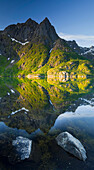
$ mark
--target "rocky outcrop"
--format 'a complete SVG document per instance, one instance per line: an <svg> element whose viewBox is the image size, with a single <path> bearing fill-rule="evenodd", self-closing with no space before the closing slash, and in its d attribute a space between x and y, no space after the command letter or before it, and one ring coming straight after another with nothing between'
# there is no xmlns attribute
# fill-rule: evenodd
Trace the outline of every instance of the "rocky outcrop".
<svg viewBox="0 0 94 170"><path fill-rule="evenodd" d="M79 140L74 137L69 133L67 132L62 132L64 133L60 133L57 137L56 140L58 145L59 145L66 151L70 153L79 159L85 161L87 157L86 154L86 150L85 149Z"/></svg>
<svg viewBox="0 0 94 170"><path fill-rule="evenodd" d="M60 49L64 51L65 52L71 52L72 51L70 47L68 46L67 42L63 39L58 38L54 44L54 48L53 49L55 50Z"/></svg>
<svg viewBox="0 0 94 170"><path fill-rule="evenodd" d="M37 42L35 41L43 42L48 45L48 44L53 45L51 44L59 38L58 35L57 35L55 30L54 27L53 27L48 19L49 18L46 18L37 26L36 30L35 30L32 39L33 37L33 43L34 41Z"/></svg>
<svg viewBox="0 0 94 170"><path fill-rule="evenodd" d="M3 33L7 34L11 37L14 38L19 41L23 42L31 40L33 34L38 24L38 23L34 21L30 18L24 23L19 23L11 25L10 25L4 29L6 30L3 31Z"/></svg>
<svg viewBox="0 0 94 170"><path fill-rule="evenodd" d="M6 34L12 38L13 38L18 41L22 42L31 41L36 43L37 42L44 42L46 44L52 43L59 38L54 28L49 21L48 18L46 18L39 24L31 19L30 17L25 23L19 23L7 26L3 32L3 34Z"/></svg>
<svg viewBox="0 0 94 170"><path fill-rule="evenodd" d="M14 59L19 58L16 49L15 51L13 47L13 43L10 38L11 37L7 37L9 36L7 35L2 32L0 32L0 54L7 57L8 58L9 57L10 58L14 58L12 57L16 58Z"/></svg>
<svg viewBox="0 0 94 170"><path fill-rule="evenodd" d="M85 57L86 58L93 60L94 60L94 46L92 46L89 48L85 47L81 47L77 44L75 40L71 41L66 41L69 46L72 50L80 55Z"/></svg>
<svg viewBox="0 0 94 170"><path fill-rule="evenodd" d="M58 48L64 51L65 52L75 52L89 59L94 59L94 46L93 46L90 48L84 47L80 47L74 40L72 41L67 41L60 38L57 34L54 27L51 24L47 17L39 24L30 18L24 23L19 23L10 25L7 27L2 31L0 31L0 36L2 35L4 36L0 38L2 39L0 43L3 43L1 44L0 45L0 54L5 55L9 56L9 54L8 53L16 55L14 53L18 51L13 51L12 41L14 41L20 45L24 45L30 41L30 42L35 43L43 43L51 48L55 47L54 48L54 50L58 49ZM8 44L8 48L6 45L7 42ZM2 48L4 47L4 51ZM6 44L5 42L3 41L6 41ZM4 42L4 46L3 45ZM15 47L17 48L19 47ZM4 37L5 36L7 37Z"/></svg>

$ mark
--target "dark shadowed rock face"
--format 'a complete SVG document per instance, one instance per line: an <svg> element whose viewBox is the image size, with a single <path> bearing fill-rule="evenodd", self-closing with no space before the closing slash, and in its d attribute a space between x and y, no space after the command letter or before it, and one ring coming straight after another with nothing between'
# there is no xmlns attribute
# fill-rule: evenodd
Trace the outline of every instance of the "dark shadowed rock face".
<svg viewBox="0 0 94 170"><path fill-rule="evenodd" d="M55 29L54 28L49 21L48 18L45 18L37 27L34 33L33 37L33 41L36 41L37 40L41 42L44 41L46 45L47 44L50 43L51 44L52 43L59 38L57 34L56 33Z"/></svg>
<svg viewBox="0 0 94 170"><path fill-rule="evenodd" d="M60 49L66 52L71 52L72 51L70 47L68 46L67 42L63 39L59 39L61 38L57 39L55 43L54 44L54 50Z"/></svg>
<svg viewBox="0 0 94 170"><path fill-rule="evenodd" d="M57 34L54 27L51 24L47 17L39 24L30 18L24 23L19 23L11 25L10 25L7 27L2 31L0 31L0 54L1 54L10 58L14 58L13 59L17 58L17 60L19 59L18 52L22 47L23 46L30 42L31 44L36 43L36 44L41 43L45 45L50 49L54 48L54 50L58 49L58 48L64 51L65 52L75 52L83 56L88 59L94 60L94 47L89 48L85 47L80 47L74 40L72 41L67 41L60 38ZM23 52L22 55L24 54ZM48 57L49 59L49 56Z"/></svg>
<svg viewBox="0 0 94 170"><path fill-rule="evenodd" d="M4 33L8 34L9 36L10 34L10 37L14 38L19 41L23 42L31 40L33 34L38 24L38 23L29 18L25 23L19 23L15 25L16 24L10 25L9 26L5 28Z"/></svg>
<svg viewBox="0 0 94 170"><path fill-rule="evenodd" d="M10 57L10 58L13 57L11 58L15 57L16 58L14 59L19 58L17 54L17 49L16 52L13 48L13 43L10 38L10 37L7 36L9 35L2 33L4 32L0 32L0 54L1 54L7 57L7 58Z"/></svg>
<svg viewBox="0 0 94 170"><path fill-rule="evenodd" d="M72 154L76 157L80 159L81 160L85 161L87 157L86 155L86 151L80 141L67 132L62 132L64 133L60 133L57 137L56 140L58 144L59 145L66 151Z"/></svg>
<svg viewBox="0 0 94 170"><path fill-rule="evenodd" d="M46 18L39 24L31 19L29 18L25 23L21 23L10 25L4 29L3 34L7 34L8 36L17 40L18 41L22 42L31 41L33 43L41 42L45 44L45 45L49 45L49 43L52 47L52 43L59 38L54 28L49 21L48 18Z"/></svg>

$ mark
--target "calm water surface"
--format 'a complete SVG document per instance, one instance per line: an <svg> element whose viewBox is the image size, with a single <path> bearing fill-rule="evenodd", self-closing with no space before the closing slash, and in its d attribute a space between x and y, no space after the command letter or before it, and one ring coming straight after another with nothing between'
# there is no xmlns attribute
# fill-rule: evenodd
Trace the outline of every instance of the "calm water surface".
<svg viewBox="0 0 94 170"><path fill-rule="evenodd" d="M69 170L73 169L79 170L80 168L86 170L94 170L94 95L93 80L89 79L85 80L73 80L65 82L58 82L54 80L41 79L31 80L24 79L16 80L11 80L8 78L0 80L0 149L0 170L14 170L25 169L29 170L33 169L54 170ZM87 152L87 160L84 162L79 160L68 153L58 146L55 140L56 136L60 133L66 131L67 131L80 140L84 146ZM33 141L30 159L18 163L13 152L12 147L12 142L17 136L21 136L29 138Z"/></svg>

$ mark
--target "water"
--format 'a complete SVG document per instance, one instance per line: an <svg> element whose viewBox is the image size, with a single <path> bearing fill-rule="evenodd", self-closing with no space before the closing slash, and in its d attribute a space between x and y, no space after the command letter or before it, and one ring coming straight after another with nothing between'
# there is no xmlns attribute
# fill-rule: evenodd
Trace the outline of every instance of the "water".
<svg viewBox="0 0 94 170"><path fill-rule="evenodd" d="M34 169L53 169L51 170L73 169L71 170L77 169L94 170L94 97L93 80L89 79L85 80L75 80L64 82L57 82L54 80L40 79L32 80L23 79L15 80L11 80L7 78L0 81L0 169L7 169L11 170L20 169L24 170L25 169L29 170ZM57 135L66 130L82 142L87 152L87 160L84 162L79 160L70 154L66 152L58 146L55 139ZM30 159L19 162L16 161L15 153L13 150L12 141L16 139L17 136L20 136L28 138L33 141Z"/></svg>

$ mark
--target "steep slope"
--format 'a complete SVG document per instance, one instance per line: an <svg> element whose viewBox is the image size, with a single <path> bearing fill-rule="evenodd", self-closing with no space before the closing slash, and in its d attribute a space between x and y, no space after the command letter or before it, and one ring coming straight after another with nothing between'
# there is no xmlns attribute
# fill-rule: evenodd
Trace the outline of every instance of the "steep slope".
<svg viewBox="0 0 94 170"><path fill-rule="evenodd" d="M77 54L77 53L72 50L73 49L69 47L66 41L62 39L58 39L58 41L57 39L53 45L53 47L49 52L49 59L47 63L42 67L38 69L36 73L39 74L48 74L46 75L54 78L56 77L54 76L59 77L59 72L60 73L64 71L65 72L67 72L64 74L70 74L70 76L72 76L76 78L79 73L79 77L83 77L82 76L86 78L85 74L86 75L90 75L93 71L93 67L90 61L89 61L82 56ZM61 73L60 77L62 77L62 79L66 76L62 74Z"/></svg>
<svg viewBox="0 0 94 170"><path fill-rule="evenodd" d="M32 39L32 36L38 24L38 23L34 21L30 18L24 23L21 23L10 25L9 26L5 28L4 33L10 36L11 37L16 39L17 40L22 42L29 41Z"/></svg>
<svg viewBox="0 0 94 170"><path fill-rule="evenodd" d="M54 44L55 40L59 39L58 35L57 35L55 30L53 26L51 24L47 18L45 18L38 26L37 24L36 30L35 30L31 39L29 43L25 45L21 46L21 47L18 52L18 54L20 58L19 62L16 65L18 69L18 71L21 75L35 72L36 71L46 64L48 62L50 54L49 53L49 52L52 46L53 48L53 42ZM16 43L18 44L17 41ZM11 69L10 71L12 71Z"/></svg>
<svg viewBox="0 0 94 170"><path fill-rule="evenodd" d="M26 54L21 58L17 64L18 68L22 70L21 73L23 74L34 73L32 72L36 71L43 66L44 62L48 56L48 48L44 45L42 43L36 44L34 43L33 45L29 44L30 45L26 46L26 49L23 49L23 53L22 51L20 55L22 55L22 53Z"/></svg>
<svg viewBox="0 0 94 170"><path fill-rule="evenodd" d="M34 43L37 42L41 43L41 42L45 44L45 45L52 46L52 45L54 42L55 41L59 38L57 34L56 33L55 29L54 28L49 21L48 18L45 18L37 27L35 31L34 32L32 39L33 44Z"/></svg>
<svg viewBox="0 0 94 170"><path fill-rule="evenodd" d="M46 45L52 45L52 44L55 40L59 38L54 28L51 24L49 20L47 19L49 18L46 18L39 24L34 21L33 20L29 18L25 23L21 23L10 25L4 29L3 33L8 35L9 36L11 37L9 38L13 38L18 41L22 42L31 41L33 43L39 43L37 42L41 43L41 42L45 44Z"/></svg>
<svg viewBox="0 0 94 170"><path fill-rule="evenodd" d="M76 42L77 41L72 40L74 41L67 41L67 43L70 47L71 49L72 47L72 50L80 55L81 55L88 59L93 60L94 60L94 46L89 47L91 48L84 47L80 47Z"/></svg>
<svg viewBox="0 0 94 170"><path fill-rule="evenodd" d="M83 57L91 52L92 52L92 55L94 49L84 48L79 47L75 41L66 41L58 37L54 27L53 27L48 19L49 18L46 18L39 24L34 21L30 19L29 19L24 23L13 25L8 26L5 30L0 32L0 46L1 60L3 55L4 56L5 56L7 60L5 66L5 75L9 75L10 74L13 76L26 76L29 74L39 74L50 75L47 73L53 72L53 70L55 75L57 69L57 72L63 71L72 72L70 71L76 72L76 71L80 72L83 70L84 73L89 75L94 71L90 61L89 61ZM71 68L70 63L72 63L73 69ZM90 59L91 58L86 56L86 57ZM52 71L48 70L53 69ZM64 66L65 64L66 68ZM10 59L10 64L9 62Z"/></svg>
<svg viewBox="0 0 94 170"><path fill-rule="evenodd" d="M20 59L18 53L18 52L21 47L21 45L17 43L13 42L12 41L6 34L3 34L3 32L0 32L0 76L3 72L4 74L4 72L8 67L12 67L14 63L18 61Z"/></svg>
<svg viewBox="0 0 94 170"><path fill-rule="evenodd" d="M10 37L9 37L5 34L2 32L0 32L0 54L4 56L6 56L6 58L14 58L12 57L17 58L18 56L17 52L20 47L20 44L16 44L16 43L11 41Z"/></svg>

